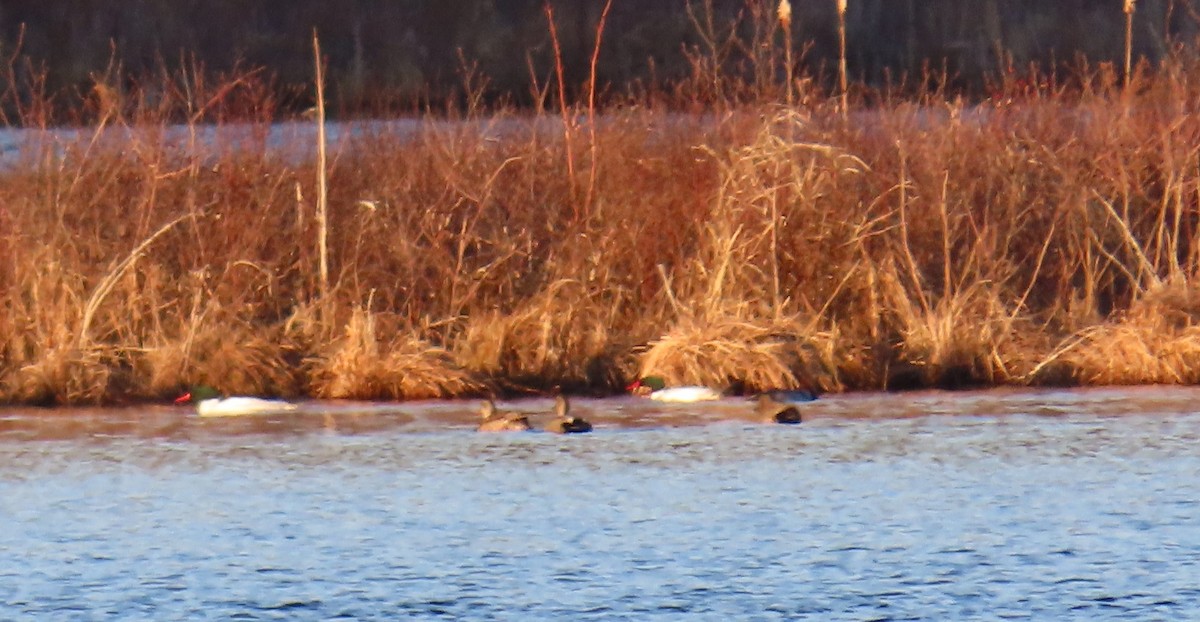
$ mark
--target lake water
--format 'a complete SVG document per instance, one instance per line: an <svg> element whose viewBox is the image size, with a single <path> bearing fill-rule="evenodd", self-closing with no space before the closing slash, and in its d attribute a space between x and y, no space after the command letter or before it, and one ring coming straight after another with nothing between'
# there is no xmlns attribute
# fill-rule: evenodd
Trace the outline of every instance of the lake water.
<svg viewBox="0 0 1200 622"><path fill-rule="evenodd" d="M751 405L739 399L707 405L663 405L627 398L576 402L576 411L598 424L594 434L564 437L538 433L484 435L473 433L475 402L396 404L309 403L296 415L216 420L171 407L72 411L0 410L0 619L270 620L403 619L486 620L705 620L1196 619L1200 610L1200 389L1150 387L1132 389L1013 391L828 396L805 406L806 422L796 428L745 423ZM531 411L549 411L548 399L506 404Z"/></svg>

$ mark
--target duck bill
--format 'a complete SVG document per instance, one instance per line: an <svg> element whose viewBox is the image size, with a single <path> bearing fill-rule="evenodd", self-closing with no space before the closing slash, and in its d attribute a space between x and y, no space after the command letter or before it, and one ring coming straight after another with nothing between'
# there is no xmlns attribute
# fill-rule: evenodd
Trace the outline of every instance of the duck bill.
<svg viewBox="0 0 1200 622"><path fill-rule="evenodd" d="M640 379L638 379L626 386L626 391L632 392L643 386Z"/></svg>
<svg viewBox="0 0 1200 622"><path fill-rule="evenodd" d="M181 404L185 404L191 401L192 397L191 393L187 392L175 399L174 403L178 405Z"/></svg>

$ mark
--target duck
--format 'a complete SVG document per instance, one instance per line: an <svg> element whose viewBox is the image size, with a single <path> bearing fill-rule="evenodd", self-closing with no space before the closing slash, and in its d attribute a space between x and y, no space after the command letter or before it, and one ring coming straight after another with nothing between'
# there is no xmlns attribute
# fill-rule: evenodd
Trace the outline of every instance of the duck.
<svg viewBox="0 0 1200 622"><path fill-rule="evenodd" d="M646 376L635 381L626 387L633 395L648 397L654 401L683 403L718 400L722 398L722 392L711 387L699 386L691 386L667 387L663 378L658 376Z"/></svg>
<svg viewBox="0 0 1200 622"><path fill-rule="evenodd" d="M761 422L766 423L789 424L800 424L802 420L801 413L794 403L779 400L775 394L780 392L759 393L755 398L756 402L756 413L760 418Z"/></svg>
<svg viewBox="0 0 1200 622"><path fill-rule="evenodd" d="M584 433L591 432L593 427L590 423L583 419L569 414L570 404L566 396L560 395L556 397L554 412L555 417L544 426L544 431L559 434Z"/></svg>
<svg viewBox="0 0 1200 622"><path fill-rule="evenodd" d="M215 417L281 413L295 411L299 406L282 400L245 396L235 396L227 397L213 387L207 386L196 386L174 400L175 404L195 403L197 415L204 417Z"/></svg>
<svg viewBox="0 0 1200 622"><path fill-rule="evenodd" d="M523 414L500 411L496 409L494 402L490 399L486 399L482 402L480 412L482 421L476 430L480 432L500 432L527 431L531 429L527 416Z"/></svg>
<svg viewBox="0 0 1200 622"><path fill-rule="evenodd" d="M817 394L812 391L804 389L797 389L793 390L771 390L760 393L769 396L773 399L780 402L800 403L812 401L818 399Z"/></svg>

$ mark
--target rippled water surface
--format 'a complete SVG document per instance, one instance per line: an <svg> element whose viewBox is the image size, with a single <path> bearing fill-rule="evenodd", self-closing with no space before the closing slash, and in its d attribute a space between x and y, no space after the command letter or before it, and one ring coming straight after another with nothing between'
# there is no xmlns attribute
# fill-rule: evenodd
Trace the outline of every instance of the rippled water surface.
<svg viewBox="0 0 1200 622"><path fill-rule="evenodd" d="M206 420L174 408L73 411L0 410L0 619L279 619L616 620L1193 619L1200 616L1200 390L1174 388L827 396L805 407L806 423L796 428L749 423L747 402L729 399L714 405L659 405L630 398L577 402L575 409L598 425L595 434L565 437L546 434L480 435L473 432L475 403L375 404L309 403L296 415ZM549 409L547 399L505 405L538 413Z"/></svg>

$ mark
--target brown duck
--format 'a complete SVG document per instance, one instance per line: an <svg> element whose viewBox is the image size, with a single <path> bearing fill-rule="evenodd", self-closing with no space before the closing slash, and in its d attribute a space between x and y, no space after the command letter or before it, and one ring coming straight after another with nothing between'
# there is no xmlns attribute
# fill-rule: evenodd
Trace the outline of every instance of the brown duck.
<svg viewBox="0 0 1200 622"><path fill-rule="evenodd" d="M780 401L770 394L764 393L756 397L757 404L756 412L763 423L798 424L803 421L799 410L794 404Z"/></svg>
<svg viewBox="0 0 1200 622"><path fill-rule="evenodd" d="M498 432L527 431L532 429L525 414L506 412L497 410L491 399L485 399L481 405L481 414L482 420L476 431L481 432Z"/></svg>
<svg viewBox="0 0 1200 622"><path fill-rule="evenodd" d="M584 419L569 414L570 404L565 396L559 394L556 398L554 413L555 417L544 426L544 431L557 434L584 433L592 432L592 425Z"/></svg>

